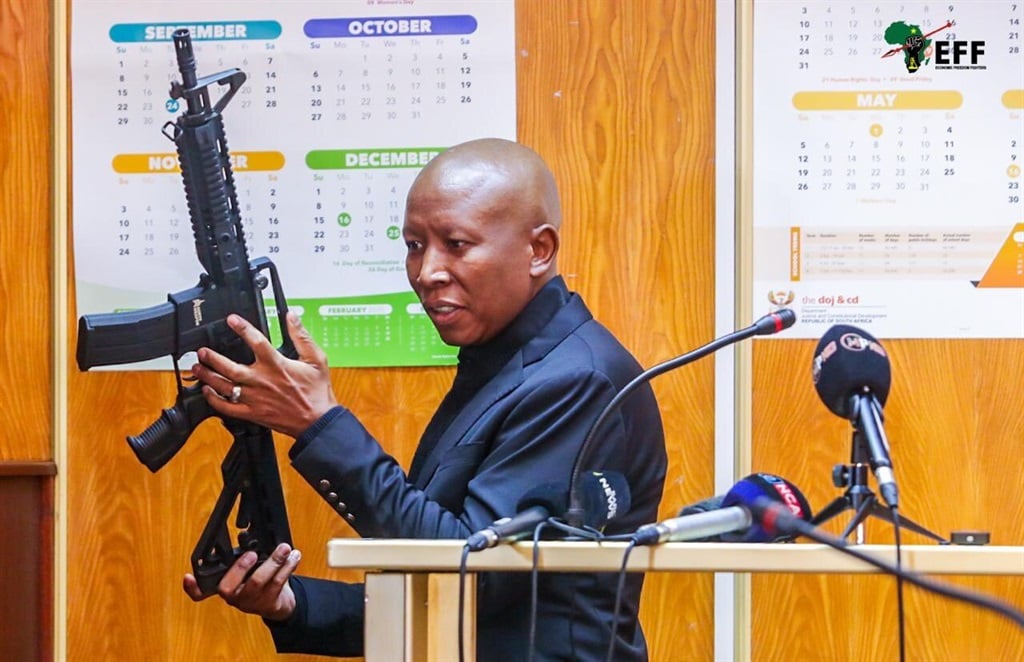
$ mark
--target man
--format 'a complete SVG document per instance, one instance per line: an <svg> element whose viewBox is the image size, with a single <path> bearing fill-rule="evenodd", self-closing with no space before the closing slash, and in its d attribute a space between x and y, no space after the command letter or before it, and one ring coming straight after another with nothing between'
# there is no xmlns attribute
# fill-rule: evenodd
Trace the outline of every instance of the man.
<svg viewBox="0 0 1024 662"><path fill-rule="evenodd" d="M194 369L213 408L227 416L248 419L297 439L289 454L294 467L363 537L463 538L516 511L517 501L533 486L558 480L565 485L583 440L602 408L641 370L635 360L591 315L578 295L569 292L556 267L561 213L554 177L536 153L512 141L485 139L457 145L432 160L419 174L408 193L403 231L408 279L444 342L461 348L455 381L424 433L407 475L351 413L335 401L324 355L292 314L287 321L300 358L295 362L279 354L257 330L236 317L228 323L255 350L255 363L242 366L204 348ZM263 616L279 651L357 656L362 654L363 586L294 576L300 553L284 544L246 579L256 554L244 553L217 587L222 598L236 608ZM612 522L609 533L632 531L657 517L666 464L661 421L652 391L646 386L631 396L609 421L583 468L623 472L631 489L632 509ZM541 575L534 659L603 659L609 646L616 588L614 573L568 573ZM482 660L522 660L528 657L530 609L529 582L511 573L490 573L479 579L477 656ZM616 632L616 659L646 659L646 645L636 617L643 575L628 576ZM193 577L186 574L184 588L195 600L201 597Z"/></svg>

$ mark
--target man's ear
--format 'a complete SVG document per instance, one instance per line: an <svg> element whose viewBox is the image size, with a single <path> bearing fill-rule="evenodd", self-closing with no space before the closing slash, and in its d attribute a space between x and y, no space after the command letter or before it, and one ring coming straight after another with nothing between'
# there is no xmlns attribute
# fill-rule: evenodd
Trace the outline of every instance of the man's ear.
<svg viewBox="0 0 1024 662"><path fill-rule="evenodd" d="M533 278L545 275L553 268L560 243L560 238L557 230L552 224L544 224L534 228L531 232L531 241L532 255L530 273Z"/></svg>

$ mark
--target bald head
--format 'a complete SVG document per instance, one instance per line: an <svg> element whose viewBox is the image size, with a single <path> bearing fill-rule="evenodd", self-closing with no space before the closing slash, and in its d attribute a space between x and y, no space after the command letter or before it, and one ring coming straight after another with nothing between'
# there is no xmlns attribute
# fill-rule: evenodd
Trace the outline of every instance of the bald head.
<svg viewBox="0 0 1024 662"><path fill-rule="evenodd" d="M496 138L485 138L458 144L443 152L428 163L418 175L409 192L409 199L416 195L445 195L474 196L483 205L489 206L503 199L515 201L515 213L508 216L508 221L522 222L531 228L546 224L558 229L562 220L557 186L550 170L538 154L524 145L512 141Z"/></svg>

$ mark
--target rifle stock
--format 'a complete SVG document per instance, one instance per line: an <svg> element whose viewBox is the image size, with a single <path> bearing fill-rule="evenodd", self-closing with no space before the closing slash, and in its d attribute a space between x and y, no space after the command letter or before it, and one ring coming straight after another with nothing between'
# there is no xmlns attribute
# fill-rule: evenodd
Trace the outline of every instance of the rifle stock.
<svg viewBox="0 0 1024 662"><path fill-rule="evenodd" d="M279 542L290 542L291 538L271 431L266 428L239 421L224 421L235 439L221 466L223 488L191 556L193 572L203 596L214 593L223 575L244 551L252 550L257 553L257 565L265 561ZM238 535L238 547L232 546L228 522L236 499L238 503L235 525L241 530Z"/></svg>
<svg viewBox="0 0 1024 662"><path fill-rule="evenodd" d="M199 263L204 268L195 287L168 295L167 302L136 311L83 315L79 321L76 357L80 370L171 356L178 388L175 403L140 434L128 437L129 446L142 464L155 473L177 454L200 423L217 416L235 439L222 464L223 489L192 555L193 571L204 595L211 594L230 565L246 550L255 550L261 563L280 542L292 542L271 431L265 427L218 415L202 396L201 385L184 386L178 364L180 357L206 346L239 363L250 364L254 359L251 349L227 326L227 316L237 313L270 337L262 290L271 284L282 340L279 351L292 358L297 355L286 325L287 304L275 265L264 256L249 261L225 135L221 111L247 78L236 68L198 79L189 31L181 28L172 35L182 81L171 83L170 97L186 101L186 111L162 130L176 145ZM232 545L228 526L230 514L237 500L238 547ZM208 88L216 83L230 87L211 107Z"/></svg>

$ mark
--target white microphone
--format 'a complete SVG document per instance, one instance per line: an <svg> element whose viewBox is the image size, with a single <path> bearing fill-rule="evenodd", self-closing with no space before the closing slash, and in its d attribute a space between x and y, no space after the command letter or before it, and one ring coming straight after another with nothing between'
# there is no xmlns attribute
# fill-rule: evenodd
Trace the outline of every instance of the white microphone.
<svg viewBox="0 0 1024 662"><path fill-rule="evenodd" d="M656 523L640 526L633 538L638 545L697 540L747 528L754 522L752 516L748 508L733 506L727 508L673 518Z"/></svg>
<svg viewBox="0 0 1024 662"><path fill-rule="evenodd" d="M631 538L638 545L696 540L724 534L723 540L730 542L770 542L788 539L791 535L767 529L758 523L751 514L751 506L758 499L768 499L784 506L797 518L809 521L812 517L811 509L805 497L794 485L775 475L757 472L746 477L734 485L724 497L720 509L692 515L687 515L641 526Z"/></svg>

